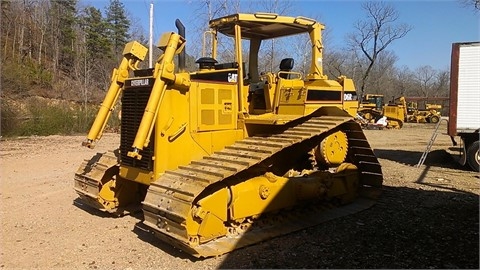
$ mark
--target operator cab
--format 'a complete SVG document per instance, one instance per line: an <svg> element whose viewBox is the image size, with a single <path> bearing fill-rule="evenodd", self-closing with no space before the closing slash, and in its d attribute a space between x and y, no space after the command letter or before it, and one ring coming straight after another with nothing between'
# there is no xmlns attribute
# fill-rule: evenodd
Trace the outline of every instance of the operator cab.
<svg viewBox="0 0 480 270"><path fill-rule="evenodd" d="M293 74L298 74L291 72L294 66L294 58L285 58L281 60L279 67L279 72L276 74L271 73L266 75L262 73L260 81L255 83L251 83L249 87L249 92L248 101L251 103L250 112L255 114L255 110L264 113L267 108L267 104L266 95L269 95L269 89L271 84L277 85L278 78L287 79L291 79Z"/></svg>

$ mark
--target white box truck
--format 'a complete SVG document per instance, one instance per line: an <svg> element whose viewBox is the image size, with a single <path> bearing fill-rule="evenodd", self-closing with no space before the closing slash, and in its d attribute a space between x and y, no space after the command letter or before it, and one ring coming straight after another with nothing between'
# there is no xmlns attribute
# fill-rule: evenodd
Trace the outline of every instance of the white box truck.
<svg viewBox="0 0 480 270"><path fill-rule="evenodd" d="M448 126L448 134L453 137L458 135L461 139L463 144L460 162L463 166L467 164L475 171L479 171L480 111L480 42L464 42L452 44L450 79L450 106Z"/></svg>

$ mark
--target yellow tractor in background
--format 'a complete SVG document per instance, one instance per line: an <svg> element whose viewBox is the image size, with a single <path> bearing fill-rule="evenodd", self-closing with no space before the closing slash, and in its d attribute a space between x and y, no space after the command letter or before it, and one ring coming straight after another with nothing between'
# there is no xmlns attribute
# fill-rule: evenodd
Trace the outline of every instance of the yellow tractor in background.
<svg viewBox="0 0 480 270"><path fill-rule="evenodd" d="M383 117L386 117L386 128L393 128L397 129L402 128L404 122L405 122L407 113L405 103L403 97L393 100L386 105L384 101L384 96L380 94L365 94L362 99L357 111L357 122L361 123L365 127L377 123L377 121Z"/></svg>
<svg viewBox="0 0 480 270"><path fill-rule="evenodd" d="M280 235L315 225L329 219L356 212L370 207L381 190L383 179L381 167L360 126L347 111L358 106L353 81L343 76L332 80L323 74L321 32L325 26L312 19L301 17L288 17L270 13L235 14L209 21L212 37L210 56L198 59L198 71L185 72L185 48L186 42L183 25L177 20L178 33L173 32L163 33L157 46L163 52L152 69L138 69L139 63L146 57L147 49L135 40L126 45L121 63L113 72L112 83L83 145L92 149L101 137L108 119L117 101L121 97L122 111L119 149L97 154L79 166L74 179L74 187L82 202L100 210L121 216L132 205L141 205L144 215L144 223L158 238L197 257L215 256ZM294 59L287 57L281 61L278 71L261 74L258 65L263 42L302 34L311 38L311 67L307 75L294 71ZM219 34L228 37L232 48L233 58L224 62L217 54ZM178 66L173 61L178 55Z"/></svg>
<svg viewBox="0 0 480 270"><path fill-rule="evenodd" d="M440 121L441 115L442 106L439 104L425 104L425 109L420 109L417 102L412 101L407 103L407 122L426 123L437 123Z"/></svg>

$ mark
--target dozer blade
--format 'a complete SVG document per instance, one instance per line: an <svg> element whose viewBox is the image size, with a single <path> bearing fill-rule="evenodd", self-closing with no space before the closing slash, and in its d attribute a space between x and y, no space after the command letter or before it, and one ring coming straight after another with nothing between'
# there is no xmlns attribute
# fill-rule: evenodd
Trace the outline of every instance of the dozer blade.
<svg viewBox="0 0 480 270"><path fill-rule="evenodd" d="M151 228L157 237L197 257L206 257L220 255L241 247L247 246L270 238L313 226L331 219L351 214L365 209L373 205L374 200L360 197L366 195L373 198L379 194L383 179L381 167L365 137L360 126L349 117L321 116L319 117L306 117L305 121L287 129L283 133L259 137L249 137L225 148L221 151L173 171L167 171L156 181L150 185L143 206L145 220L144 224ZM252 217L252 227L243 224L242 233L237 235L228 233L232 228L222 225L233 222L227 218L227 212L232 210L229 196L219 196L212 205L212 210L203 211L199 201L224 187L228 190L231 182L238 184L239 179L251 179L251 175L258 175L257 170L285 151L302 149L319 139L322 135L337 129L347 134L348 140L349 162L355 164L358 188L356 188L352 197L360 196L355 202L345 205L333 203L337 200L331 200L326 203L311 203L306 205L264 213ZM192 223L199 219L207 220L207 214L211 217L209 222L198 226L206 233L195 235L192 231ZM221 205L228 210L215 212L216 205Z"/></svg>

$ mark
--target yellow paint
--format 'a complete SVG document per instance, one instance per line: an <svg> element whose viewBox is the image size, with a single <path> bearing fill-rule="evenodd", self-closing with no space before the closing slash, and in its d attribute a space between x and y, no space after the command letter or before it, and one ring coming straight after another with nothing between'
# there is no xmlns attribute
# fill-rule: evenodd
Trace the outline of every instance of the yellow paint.
<svg viewBox="0 0 480 270"><path fill-rule="evenodd" d="M217 56L217 35L223 34L232 38L235 63L219 63L228 65L203 68L199 71L175 73L174 57L183 51L186 40L178 34L169 31L161 36L158 46L163 52L155 64L152 76L143 77L154 81L146 106L138 125L132 145L128 145L127 156L154 166L152 171L125 165L120 159L118 178L133 185L121 185L117 179L107 182L99 192L99 202L107 202L107 207L113 209L118 205L131 200L131 196L138 191L139 184L149 185L154 181L161 181L166 171L173 171L233 144L237 141L259 133L267 134L281 130L286 124L308 115L331 115L349 117L358 105L358 100L354 99L355 87L352 81L344 76L330 80L323 72L322 62L323 46L321 35L324 26L312 19L301 17L290 17L267 13L256 14L236 14L212 20L210 24L213 42L211 56ZM294 206L305 200L347 196L352 199L355 195L359 172L353 164L336 173L321 171L302 177L290 177L278 176L268 173L256 177L249 175L246 179L222 181L206 191L190 205L181 202L189 199L189 190L176 193L167 204L174 207L168 211L185 214L169 233L185 239L185 243L195 245L226 235L228 222ZM312 43L310 69L306 75L291 71L271 72L260 77L258 52L262 41L294 34L308 34ZM136 77L121 77L135 65L129 59L130 55L138 54L139 59L147 53L139 46L129 43L125 50L127 54L114 75L112 86L107 95L91 132L93 140L100 131L125 82ZM348 140L344 132L336 132L325 138L319 147L326 164L336 166L346 163ZM153 160L145 160L140 151L153 144ZM249 54L242 51L242 44L247 38L250 42ZM252 89L257 90L255 102L249 96ZM134 123L126 122L124 128L132 128ZM328 121L346 122L344 117ZM185 180L185 186L194 186L189 180ZM268 33L257 35L258 28ZM244 70L244 64L248 66L248 70ZM133 104L126 102L123 106Z"/></svg>
<svg viewBox="0 0 480 270"><path fill-rule="evenodd" d="M319 146L316 148L315 155L318 161L319 160L330 167L339 165L345 161L347 155L348 149L348 139L345 133L341 131L337 131L325 138L321 141Z"/></svg>
<svg viewBox="0 0 480 270"><path fill-rule="evenodd" d="M153 180L153 172L149 171L147 171L133 167L122 165L119 169L119 174L122 178L137 182L142 184L149 185Z"/></svg>
<svg viewBox="0 0 480 270"><path fill-rule="evenodd" d="M173 61L175 54L178 54L183 48L185 41L180 35L173 33L164 33L161 38L159 44L159 48L165 50L154 72L157 76L141 122L136 135L135 140L132 146L133 150L127 153L129 156L134 158L141 159L141 155L137 152L148 145L151 132L152 132L156 117L166 91L167 86L167 82L175 82L174 67ZM176 86L189 86L189 82L184 79L181 79L181 84Z"/></svg>

